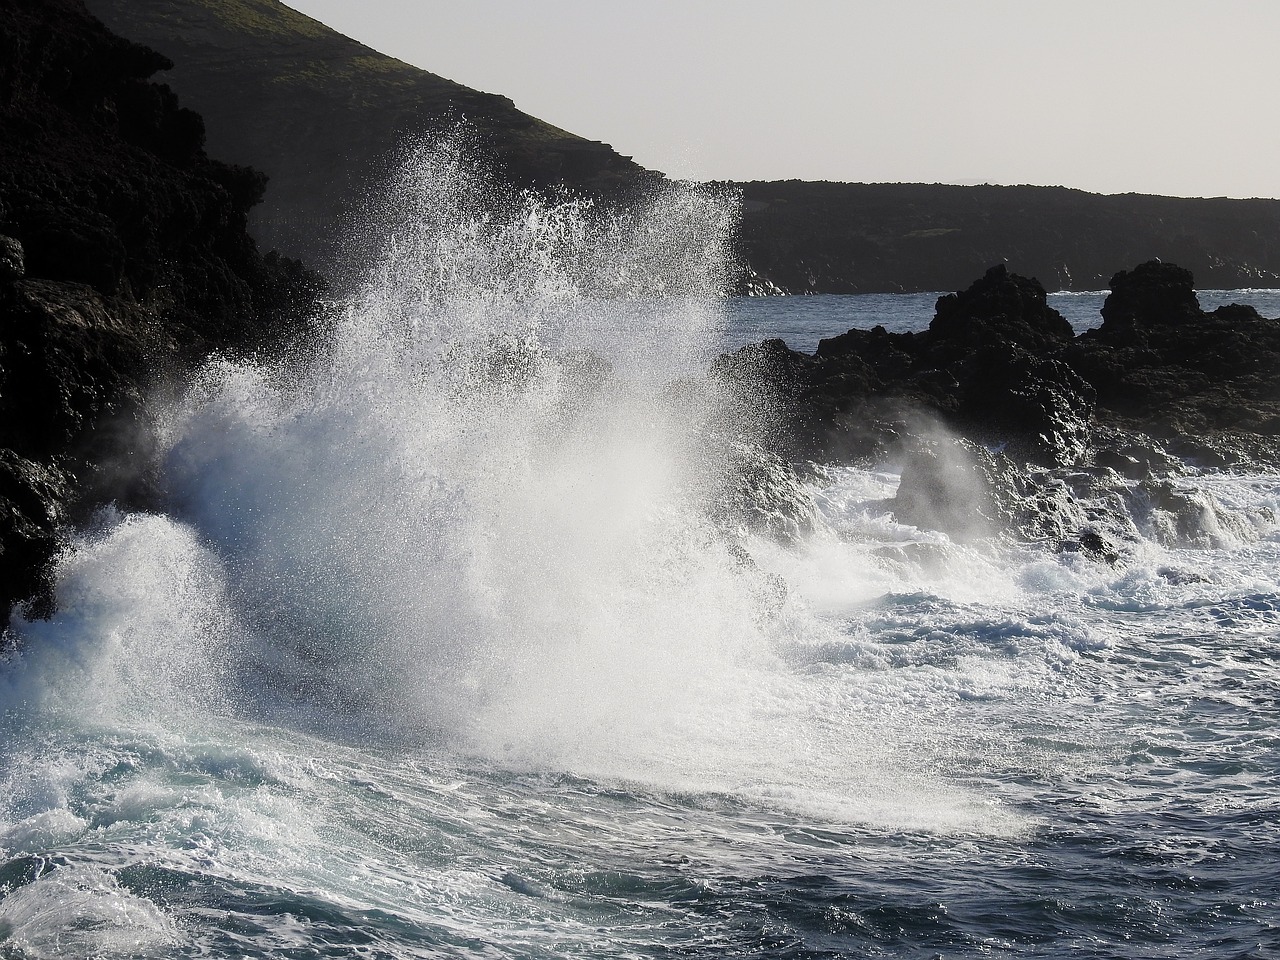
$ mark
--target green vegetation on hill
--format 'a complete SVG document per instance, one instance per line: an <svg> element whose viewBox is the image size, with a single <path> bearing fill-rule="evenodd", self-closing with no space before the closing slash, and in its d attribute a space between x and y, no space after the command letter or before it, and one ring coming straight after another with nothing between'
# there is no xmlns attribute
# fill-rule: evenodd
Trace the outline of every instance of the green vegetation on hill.
<svg viewBox="0 0 1280 960"><path fill-rule="evenodd" d="M322 24L281 3L264 4L249 0L211 0L205 7L230 29L281 39L304 37L322 38L331 31ZM169 24L176 25L184 21L191 23L190 11L175 6L157 18Z"/></svg>
<svg viewBox="0 0 1280 960"><path fill-rule="evenodd" d="M533 185L565 184L595 193L612 193L654 176L606 145L575 136L517 110L510 99L474 90L385 56L274 0L87 0L87 7L117 33L157 49L176 63L165 77L185 103L205 116L210 151L217 155L264 170L271 179L264 201L255 211L251 227L262 245L331 269L342 259L341 243L354 202L387 171L387 164L404 140L463 117L473 127L482 146L514 182Z"/></svg>

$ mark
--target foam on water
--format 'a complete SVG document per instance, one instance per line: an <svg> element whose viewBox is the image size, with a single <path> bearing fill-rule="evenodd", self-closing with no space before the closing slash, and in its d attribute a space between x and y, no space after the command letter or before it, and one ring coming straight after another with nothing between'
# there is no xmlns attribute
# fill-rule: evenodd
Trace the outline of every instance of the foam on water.
<svg viewBox="0 0 1280 960"><path fill-rule="evenodd" d="M131 895L121 889L110 872L86 867L68 867L51 872L9 894L0 905L0 936L19 957L41 960L80 956L166 957L181 940L171 921L149 900Z"/></svg>
<svg viewBox="0 0 1280 960"><path fill-rule="evenodd" d="M743 421L764 411L705 381L703 363L720 336L736 211L733 198L699 187L668 185L622 212L501 191L454 141L415 150L371 223L381 249L369 281L328 323L319 351L271 366L215 361L162 425L163 471L173 504L169 516L113 516L71 547L59 570L59 612L52 622L21 625L21 654L6 675L8 701L69 710L93 722L173 725L199 716L230 715L352 739L441 745L519 769L563 769L690 790L742 791L847 818L935 829L1009 829L986 802L920 775L890 756L889 723L867 721L862 692L795 673L792 651L831 631L800 597L782 608L775 577L745 559L744 548L788 576L788 563L840 567L842 586L864 569L815 545L797 562L717 521L742 452L768 423Z"/></svg>
<svg viewBox="0 0 1280 960"><path fill-rule="evenodd" d="M34 621L20 624L21 653L8 653L0 677L0 698L7 712L68 714L79 722L177 721L196 704L202 710L224 703L237 642L222 587L221 564L190 529L156 516L120 516L110 509L99 517L97 527L72 539L57 566L57 616L51 621Z"/></svg>
<svg viewBox="0 0 1280 960"><path fill-rule="evenodd" d="M721 467L699 451L700 437L721 413L715 400L668 387L689 363L689 342L708 337L723 276L719 237L731 215L722 200L675 187L629 215L596 214L577 202L549 206L521 196L492 213L493 188L456 157L426 154L410 165L393 202L414 216L394 226L369 287L333 322L328 350L301 371L218 366L170 425L167 466L181 517L221 553L235 604L260 642L256 649L280 696L328 724L368 720L406 734L461 739L486 752L592 751L647 737L654 720L699 699L699 689L752 653L751 584L728 571L730 553L702 514ZM546 344L576 341L576 327L593 325L619 296L648 296L669 337L646 344L622 340L616 357L553 356ZM606 362L625 365L627 376L609 377Z"/></svg>

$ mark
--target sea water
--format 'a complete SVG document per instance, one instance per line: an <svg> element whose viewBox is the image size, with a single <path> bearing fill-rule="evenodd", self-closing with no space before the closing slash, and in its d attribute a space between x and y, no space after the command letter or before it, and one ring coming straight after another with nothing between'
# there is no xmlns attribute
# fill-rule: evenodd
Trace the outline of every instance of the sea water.
<svg viewBox="0 0 1280 960"><path fill-rule="evenodd" d="M727 302L729 321L725 334L727 347L735 348L770 337L781 337L793 350L813 353L821 339L833 337L852 328L870 329L878 325L893 333L926 331L935 313L936 302L945 292L900 294L817 295L798 297L765 297L735 298ZM1100 311L1109 291L1061 291L1047 293L1048 304L1068 320L1077 334L1102 324ZM1280 289L1251 288L1236 290L1198 290L1197 295L1202 308L1210 312L1220 306L1236 303L1252 306L1265 318L1280 318Z"/></svg>
<svg viewBox="0 0 1280 960"><path fill-rule="evenodd" d="M895 469L821 469L788 493L804 523L754 526L724 508L738 470L767 444L767 406L707 383L701 361L738 335L724 291L731 275L734 197L673 185L623 214L503 193L453 144L414 153L368 226L381 252L362 291L334 309L313 350L270 364L211 362L179 403L156 409L165 509L145 514L109 510L69 538L57 570L58 611L50 621L14 620L0 672L0 955L8 957L418 957L905 956L1268 957L1280 946L1280 474L1205 474L1175 480L1203 509L1197 523L1176 525L1156 509L1135 519L1142 537L1118 567L1033 544L959 542L894 520ZM813 300L770 301L778 333Z"/></svg>

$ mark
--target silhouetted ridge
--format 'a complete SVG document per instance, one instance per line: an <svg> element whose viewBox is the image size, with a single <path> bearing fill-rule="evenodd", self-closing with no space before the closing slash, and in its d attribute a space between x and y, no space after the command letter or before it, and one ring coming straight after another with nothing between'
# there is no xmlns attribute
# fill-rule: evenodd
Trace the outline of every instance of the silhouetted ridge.
<svg viewBox="0 0 1280 960"><path fill-rule="evenodd" d="M272 184L252 221L258 241L323 268L340 268L347 253L341 248L363 195L389 173L405 141L464 120L475 133L480 152L492 157L502 173L518 185L547 186L561 184L592 194L614 194L657 177L604 144L578 137L519 111L508 98L475 90L388 57L274 0L88 0L89 8L117 32L160 49L176 63L166 78L185 100L206 117L211 148L220 156L267 171Z"/></svg>
<svg viewBox="0 0 1280 960"><path fill-rule="evenodd" d="M1020 186L955 186L935 184L870 184L788 181L740 183L744 197L743 247L755 288L796 293L916 292L960 289L994 263L1004 263L1019 275L1039 277L1050 290L1103 290L1118 264L1145 262L1157 257L1190 268L1204 288L1280 287L1280 200L1185 199L1132 194L1109 196L1056 187Z"/></svg>

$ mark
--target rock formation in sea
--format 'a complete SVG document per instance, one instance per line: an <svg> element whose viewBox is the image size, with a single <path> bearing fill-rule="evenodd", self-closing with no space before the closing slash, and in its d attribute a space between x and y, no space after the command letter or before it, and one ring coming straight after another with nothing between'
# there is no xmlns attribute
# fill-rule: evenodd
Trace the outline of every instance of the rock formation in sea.
<svg viewBox="0 0 1280 960"><path fill-rule="evenodd" d="M1171 514L1173 527L1187 532L1203 520L1200 506L1183 498L1172 481L1181 470L1280 463L1280 319L1262 318L1252 306L1230 305L1206 313L1199 305L1191 272L1168 262L1150 261L1113 275L1101 326L1075 337L1067 321L1048 305L1042 284L995 265L964 291L941 297L929 329L918 334L856 329L821 342L812 356L791 350L780 340L768 340L719 357L716 375L744 386L746 396L768 396L783 412L776 445L788 459L826 464L896 461L902 466L901 486L893 506L900 519L964 538L1003 532L1110 559L1119 558L1134 517L1157 509Z"/></svg>
<svg viewBox="0 0 1280 960"><path fill-rule="evenodd" d="M214 161L205 154L202 118L181 106L171 90L148 79L171 64L163 55L112 34L76 0L12 0L0 6L0 613L17 601L45 597L47 568L58 547L57 529L105 498L136 499L145 495L146 396L215 350L245 352L290 337L315 304L321 279L294 261L260 253L246 231L247 210L262 196L266 177L251 169Z"/></svg>

